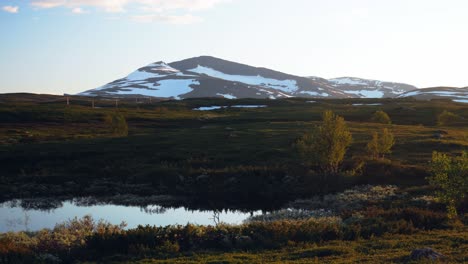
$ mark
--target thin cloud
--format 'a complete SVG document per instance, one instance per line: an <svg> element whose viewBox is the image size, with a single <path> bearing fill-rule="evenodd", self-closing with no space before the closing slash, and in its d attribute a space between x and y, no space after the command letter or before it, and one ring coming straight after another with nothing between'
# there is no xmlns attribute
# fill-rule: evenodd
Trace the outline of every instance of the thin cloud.
<svg viewBox="0 0 468 264"><path fill-rule="evenodd" d="M73 8L85 6L93 7L104 10L106 12L124 12L129 5L134 4L138 6L142 10L148 12L162 12L170 10L185 10L194 11L212 8L218 4L225 2L229 2L231 0L105 0L107 1L99 0L32 0L31 3L33 7L40 8L49 8L62 7Z"/></svg>
<svg viewBox="0 0 468 264"><path fill-rule="evenodd" d="M32 6L41 9L46 9L60 7L65 7L73 9L76 8L81 8L81 6L86 6L95 7L103 10L107 12L124 12L124 6L129 3L129 0L109 0L105 1L101 0L42 0L36 1L38 0L34 0L30 2Z"/></svg>
<svg viewBox="0 0 468 264"><path fill-rule="evenodd" d="M77 7L72 9L72 13L77 14L85 14L89 12L87 12L81 8L79 7Z"/></svg>
<svg viewBox="0 0 468 264"><path fill-rule="evenodd" d="M202 18L196 16L190 15L178 15L180 16L174 15L175 16L167 15L150 14L148 15L144 15L132 16L131 19L132 21L140 23L145 23L158 22L170 24L174 24L183 25L197 23L202 21Z"/></svg>
<svg viewBox="0 0 468 264"><path fill-rule="evenodd" d="M30 4L32 4L32 6L40 8L52 8L61 6L66 5L67 2L63 0L46 0L44 1L34 1Z"/></svg>
<svg viewBox="0 0 468 264"><path fill-rule="evenodd" d="M6 6L2 7L2 10L9 13L18 13L19 11L19 7L17 6Z"/></svg>
<svg viewBox="0 0 468 264"><path fill-rule="evenodd" d="M158 22L172 24L190 24L199 22L203 20L202 18L194 15L192 13L202 10L210 9L222 3L230 2L233 0L31 0L31 4L34 8L41 9L59 8L60 7L70 9L73 14L83 14L89 12L82 7L94 8L99 11L111 13L118 13L129 12L128 18L135 22L144 23Z"/></svg>

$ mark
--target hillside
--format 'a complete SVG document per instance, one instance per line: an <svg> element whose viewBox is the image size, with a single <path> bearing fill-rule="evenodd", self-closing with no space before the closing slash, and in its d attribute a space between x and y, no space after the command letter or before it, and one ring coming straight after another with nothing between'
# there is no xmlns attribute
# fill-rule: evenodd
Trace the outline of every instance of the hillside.
<svg viewBox="0 0 468 264"><path fill-rule="evenodd" d="M456 102L463 103L468 103L468 87L463 88L445 87L435 87L431 88L421 89L404 93L398 96L399 98L412 97L418 99L426 100L435 99L447 99L452 100Z"/></svg>
<svg viewBox="0 0 468 264"><path fill-rule="evenodd" d="M101 87L86 91L79 94L86 96L121 97L151 97L180 99L210 97L221 97L231 99L250 98L267 99L274 99L294 97L325 98L373 98L394 97L402 93L416 89L414 86L403 84L345 77L327 80L322 78L314 77L301 77L265 68L260 68L207 56L201 56L167 64L161 61L140 68L126 77L116 80Z"/></svg>

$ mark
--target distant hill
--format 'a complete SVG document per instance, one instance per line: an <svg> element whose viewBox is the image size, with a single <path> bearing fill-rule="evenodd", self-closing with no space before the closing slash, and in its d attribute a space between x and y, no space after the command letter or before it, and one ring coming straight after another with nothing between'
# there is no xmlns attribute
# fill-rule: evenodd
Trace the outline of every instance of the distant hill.
<svg viewBox="0 0 468 264"><path fill-rule="evenodd" d="M447 87L434 87L430 88L420 89L404 93L398 96L399 98L408 97L412 97L418 99L430 100L431 99L451 99L454 101L459 102L468 103L468 87L461 88Z"/></svg>
<svg viewBox="0 0 468 264"><path fill-rule="evenodd" d="M178 99L204 97L222 97L231 99L240 98L268 98L273 99L293 97L332 98L374 98L395 97L406 92L417 89L416 87L406 84L387 82L350 77L337 78L328 80L320 77L301 77L265 68L260 68L207 56L201 56L167 64L161 61L150 64L138 69L126 77L116 80L98 88L92 89L78 94L86 96L123 97L146 96Z"/></svg>
<svg viewBox="0 0 468 264"><path fill-rule="evenodd" d="M375 80L371 80L359 78L351 77L342 77L327 80L331 83L331 85L348 94L352 94L362 98L390 98L395 97L403 93L417 89L417 87L411 85L400 83L390 82L386 82Z"/></svg>

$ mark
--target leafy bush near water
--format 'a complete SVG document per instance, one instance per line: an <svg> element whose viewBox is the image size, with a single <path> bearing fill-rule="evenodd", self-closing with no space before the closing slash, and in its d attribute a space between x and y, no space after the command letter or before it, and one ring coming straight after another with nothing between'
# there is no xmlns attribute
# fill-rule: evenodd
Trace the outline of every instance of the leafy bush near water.
<svg viewBox="0 0 468 264"><path fill-rule="evenodd" d="M311 218L299 220L285 220L269 222L254 221L239 225L198 226L194 225L157 227L153 226L140 226L134 229L124 230L122 225L118 226L94 221L89 217L72 220L66 223L57 225L53 230L43 230L33 233L8 233L0 235L0 257L6 260L22 263L43 258L63 260L96 260L116 255L125 255L135 257L168 257L184 253L210 250L215 251L260 250L281 248L293 243L317 243L334 240L353 240L361 238L368 238L385 234L413 234L419 230L448 229L447 218L444 213L414 208L384 210L380 208L369 208L359 213L341 217L329 217Z"/></svg>

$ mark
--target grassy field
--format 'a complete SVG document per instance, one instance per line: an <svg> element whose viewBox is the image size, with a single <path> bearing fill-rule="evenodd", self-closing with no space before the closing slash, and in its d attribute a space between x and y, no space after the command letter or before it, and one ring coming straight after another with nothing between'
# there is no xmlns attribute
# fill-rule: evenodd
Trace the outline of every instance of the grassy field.
<svg viewBox="0 0 468 264"><path fill-rule="evenodd" d="M294 263L298 264L313 263L435 263L427 260L413 261L409 258L412 249L430 247L447 257L441 262L446 263L464 263L468 262L468 257L466 253L468 250L468 230L464 228L465 229L437 231L425 231L412 235L386 235L382 237L374 238L366 240L350 241L335 241L311 244L305 243L297 245L293 245L277 250L224 253L220 252L202 253L193 253L186 256L175 257L163 259L150 258L134 261L120 261L116 260L112 263L209 263Z"/></svg>
<svg viewBox="0 0 468 264"><path fill-rule="evenodd" d="M301 209L336 208L333 221L327 218L277 220L270 222L252 222L237 226L194 226L142 227L126 230L111 226L94 227L78 222L38 232L0 234L0 263L9 261L47 263L58 259L66 263L76 261L118 263L412 263L408 256L414 248L431 247L443 254L447 263L462 263L468 261L467 200L459 205L459 217L455 220L448 220L444 205L434 199L435 188L428 186L429 164L433 150L457 155L468 148L468 105L449 101L418 101L410 99L378 99L312 100L307 99L257 100L194 99L179 101L151 101L145 98L120 100L117 107L115 100L95 99L93 109L91 98L71 97L68 106L65 97L27 94L0 95L0 200L23 199L65 199L89 196L109 202L127 204L133 201L113 201L111 197L180 197L179 203L190 208L263 210L271 210L287 206ZM354 139L346 155L339 175L328 177L305 165L294 146L297 138L319 125L324 110L331 110L344 117ZM396 143L387 159L372 160L366 152L366 145L374 132L387 127L395 136ZM392 125L372 122L372 114L381 109L391 117ZM453 113L457 117L441 126L437 117L445 111ZM211 106L227 106L214 111L197 111L192 109ZM116 129L112 121L125 117L126 124ZM365 191L353 192L348 189L366 184L384 187L357 187ZM231 107L238 105L261 105L267 107L255 108Z"/></svg>
<svg viewBox="0 0 468 264"><path fill-rule="evenodd" d="M249 199L257 194L261 197L276 196L281 191L280 197L303 196L315 190L307 187L307 171L293 146L298 137L318 124L322 112L329 108L346 119L353 135L353 143L346 157L344 167L350 169L362 162L366 162L363 175L342 181L352 184L365 183L379 184L420 185L425 183L428 162L433 150L456 154L468 147L468 107L464 104L440 101L393 100L389 99L319 100L311 101L304 99L270 100L255 100L193 99L181 101L150 102L146 99L120 101L117 109L113 100L95 100L96 108L91 108L91 101L87 98L71 98L71 105L67 106L65 97L23 95L3 95L0 107L0 162L4 164L0 178L2 199L49 195L85 195L102 194L103 190L109 194L127 192L146 195L150 193L166 193L190 195L200 193L218 196L220 188L243 199ZM391 154L385 162L368 161L365 147L373 131L388 127L395 134L396 143ZM115 137L104 119L116 112L125 116L129 127L127 137ZM461 120L444 127L437 126L437 117L444 109L460 116ZM221 106L244 105L268 105L264 108L227 108L211 111L194 111L193 108L214 105ZM379 109L388 113L392 120L392 126L370 122L372 114ZM286 177L293 177L298 184L290 193L274 189L283 183ZM208 177L211 184L197 182L201 175ZM444 138L437 138L435 134L441 134Z"/></svg>

